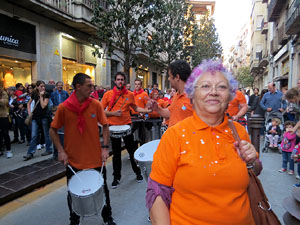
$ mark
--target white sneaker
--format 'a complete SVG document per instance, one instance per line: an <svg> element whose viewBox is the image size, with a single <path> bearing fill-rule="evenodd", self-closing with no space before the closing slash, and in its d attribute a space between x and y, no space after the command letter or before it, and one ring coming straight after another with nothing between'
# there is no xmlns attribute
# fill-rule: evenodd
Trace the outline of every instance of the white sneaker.
<svg viewBox="0 0 300 225"><path fill-rule="evenodd" d="M296 179L300 180L300 176L298 175L296 175Z"/></svg>
<svg viewBox="0 0 300 225"><path fill-rule="evenodd" d="M13 156L13 155L12 151L7 151L6 154L7 159L8 158L12 158Z"/></svg>
<svg viewBox="0 0 300 225"><path fill-rule="evenodd" d="M42 146L43 145L38 144L37 146L37 150L41 150Z"/></svg>
<svg viewBox="0 0 300 225"><path fill-rule="evenodd" d="M44 149L46 146L46 144L42 144L44 145L40 146Z"/></svg>

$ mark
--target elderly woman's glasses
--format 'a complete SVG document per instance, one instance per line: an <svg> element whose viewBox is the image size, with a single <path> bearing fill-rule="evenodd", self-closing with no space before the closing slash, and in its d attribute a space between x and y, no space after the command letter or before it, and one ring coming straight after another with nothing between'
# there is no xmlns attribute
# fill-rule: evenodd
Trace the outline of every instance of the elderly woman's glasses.
<svg viewBox="0 0 300 225"><path fill-rule="evenodd" d="M205 83L198 85L193 88L198 89L202 92L210 92L214 89L218 92L224 92L229 90L229 87L227 85L223 84L212 85L211 83Z"/></svg>

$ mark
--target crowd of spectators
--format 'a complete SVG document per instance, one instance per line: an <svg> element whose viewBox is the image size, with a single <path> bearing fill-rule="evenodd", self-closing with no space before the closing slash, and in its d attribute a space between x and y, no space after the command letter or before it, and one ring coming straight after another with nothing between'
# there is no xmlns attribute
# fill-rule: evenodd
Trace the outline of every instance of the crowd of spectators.
<svg viewBox="0 0 300 225"><path fill-rule="evenodd" d="M9 158L13 157L13 145L21 144L25 144L28 146L28 150L23 160L29 160L33 158L36 150L46 149L41 155L42 156L53 154L53 158L57 160L57 154L56 150L52 144L49 134L49 127L58 105L65 101L69 97L72 92L68 85L64 85L62 81L49 80L47 84L43 81L40 80L35 83L29 84L18 83L14 86L6 88L3 87L3 82L0 86L0 118L1 122L0 129L0 157L6 152L6 157ZM176 90L167 89L166 94L164 92L158 89L158 85L154 83L153 88L150 84L145 90L149 96L153 97L152 91L159 95L159 99L164 102L164 105L169 105ZM94 85L94 89L90 96L101 101L101 100L105 92L111 89L109 86L105 87L100 85ZM26 124L25 119L32 113L32 121L30 124ZM130 90L130 84L127 84L127 89ZM9 133L11 130L11 136Z"/></svg>

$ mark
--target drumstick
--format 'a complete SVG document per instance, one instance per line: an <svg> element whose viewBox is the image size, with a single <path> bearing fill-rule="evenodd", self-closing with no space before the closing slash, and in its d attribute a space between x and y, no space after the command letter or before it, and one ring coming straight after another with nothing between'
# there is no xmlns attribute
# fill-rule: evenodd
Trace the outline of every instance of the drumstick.
<svg viewBox="0 0 300 225"><path fill-rule="evenodd" d="M127 97L121 106L120 109L120 111L128 99Z"/></svg>
<svg viewBox="0 0 300 225"><path fill-rule="evenodd" d="M84 185L84 183L81 179L73 169L68 163L69 170L70 169L71 170L81 183Z"/></svg>

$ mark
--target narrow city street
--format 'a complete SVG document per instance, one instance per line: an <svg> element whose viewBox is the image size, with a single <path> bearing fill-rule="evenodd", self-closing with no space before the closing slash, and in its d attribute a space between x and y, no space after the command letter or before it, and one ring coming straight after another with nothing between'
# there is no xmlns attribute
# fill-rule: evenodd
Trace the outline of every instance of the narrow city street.
<svg viewBox="0 0 300 225"><path fill-rule="evenodd" d="M31 225L63 225L68 224L68 211L66 199L66 192L67 190L65 178L59 180L11 202L1 207L0 220L0 225L18 225L22 224ZM147 221L148 213L145 204L145 200L146 182L137 183L134 175L131 169L127 154L123 154L123 161L122 178L120 186L116 189L111 189L110 185L112 181L112 167L110 162L107 166L108 172L108 181L113 211L113 216L118 225L144 225L151 224ZM294 176L283 173L279 173L278 170L281 166L281 155L275 152L261 153L261 158L264 168L260 178L274 210L282 222L282 216L285 211L282 206L283 199L291 195L292 185L297 182ZM102 217L92 216L83 219L81 225L95 225L102 224Z"/></svg>

